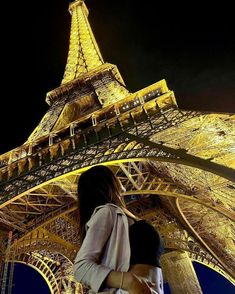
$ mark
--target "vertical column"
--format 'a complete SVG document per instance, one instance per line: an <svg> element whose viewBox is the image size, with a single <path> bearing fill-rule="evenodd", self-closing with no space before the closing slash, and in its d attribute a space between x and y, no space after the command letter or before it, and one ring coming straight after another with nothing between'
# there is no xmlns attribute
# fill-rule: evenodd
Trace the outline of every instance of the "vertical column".
<svg viewBox="0 0 235 294"><path fill-rule="evenodd" d="M8 272L9 260L10 254L10 250L12 239L12 231L9 231L8 235L7 248L6 246L5 257L3 271L1 287L1 294L5 294L6 292L7 284Z"/></svg>
<svg viewBox="0 0 235 294"><path fill-rule="evenodd" d="M4 259L4 255L0 253L0 290L2 287L3 277L3 273Z"/></svg>
<svg viewBox="0 0 235 294"><path fill-rule="evenodd" d="M178 251L173 251L166 253L162 256L161 261L162 268L163 272L164 281L168 281L172 294L202 294L202 291L192 263L187 253Z"/></svg>

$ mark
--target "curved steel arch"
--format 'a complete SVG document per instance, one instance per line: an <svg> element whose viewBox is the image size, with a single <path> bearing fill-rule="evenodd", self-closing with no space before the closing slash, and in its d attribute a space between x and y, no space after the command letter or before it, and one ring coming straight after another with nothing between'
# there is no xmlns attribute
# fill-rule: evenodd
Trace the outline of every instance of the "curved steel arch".
<svg viewBox="0 0 235 294"><path fill-rule="evenodd" d="M227 271L230 275L231 276L227 275L228 277L227 279L231 281L232 281L233 284L235 284L235 275L234 273L228 265L221 260L221 259L207 244L195 230L191 225L184 214L181 208L179 203L179 199L177 197L176 202L177 208L181 215L184 221L190 229L198 239L208 251L211 255L215 257L219 262Z"/></svg>
<svg viewBox="0 0 235 294"><path fill-rule="evenodd" d="M13 261L16 262L21 263L29 266L33 268L43 277L49 288L52 294L59 294L61 293L57 278L55 274L54 273L54 269L53 269L55 262L56 261L50 262L52 261L46 262L38 255L33 252L30 256L26 254L22 254L16 259ZM72 278L71 282L66 275L66 279L63 281L63 286L66 287L66 280L70 281L67 283L69 284L73 283L73 288L75 288L74 294L80 294L79 290L83 289L83 286L79 283L75 282ZM72 267L72 265L71 260L67 259L71 264ZM45 257L47 256L43 256L41 257Z"/></svg>
<svg viewBox="0 0 235 294"><path fill-rule="evenodd" d="M234 170L207 160L188 154L184 151L171 148L128 134L131 138L135 138L127 142L129 145L132 142L140 142L144 144L137 149L123 150L120 152L115 152L113 147L113 153L107 154L107 149L104 148L104 145L100 146L92 145L82 149L80 154L74 151L69 154L47 164L41 166L27 174L20 176L1 185L0 192L4 196L1 200L0 208L11 202L12 198L16 199L19 198L27 192L32 191L37 187L44 185L58 178L63 177L66 175L72 174L96 164L109 164L121 162L136 161L143 161L147 160L169 162L179 163L185 165L198 168L213 173L230 180L234 180ZM108 144L110 149L113 141L116 148L121 144L118 139L120 137L116 137L116 139Z"/></svg>
<svg viewBox="0 0 235 294"><path fill-rule="evenodd" d="M233 221L235 221L235 215L231 213L229 212L231 211L225 210L221 211L221 209L209 204L204 202L201 200L188 195L175 192L157 190L141 190L139 191L135 190L131 190L124 193L123 194L124 197L128 195L134 195L132 194L140 195L145 194L158 195L175 198L176 199L183 199L197 203L207 207L219 213L220 213L229 219Z"/></svg>
<svg viewBox="0 0 235 294"><path fill-rule="evenodd" d="M40 238L36 237L34 238L30 238L30 243L28 246L29 240L21 240L17 246L17 251L15 252L16 256L18 256L22 254L32 252L30 251L34 251L45 250L45 245L49 252L52 247L53 251L53 252L57 252L63 256L67 259L72 262L73 257L74 258L78 248L70 249L64 248L66 247L62 244L53 240L45 238ZM19 246L21 243L22 247ZM53 245L51 247L49 245Z"/></svg>
<svg viewBox="0 0 235 294"><path fill-rule="evenodd" d="M35 260L36 264L40 263L40 266L35 265L33 262L27 262L22 259L23 260L17 259L13 261L16 263L21 263L31 267L35 270L42 276L50 290L52 294L58 294L60 293L58 285L55 277L49 266L39 258L33 257Z"/></svg>

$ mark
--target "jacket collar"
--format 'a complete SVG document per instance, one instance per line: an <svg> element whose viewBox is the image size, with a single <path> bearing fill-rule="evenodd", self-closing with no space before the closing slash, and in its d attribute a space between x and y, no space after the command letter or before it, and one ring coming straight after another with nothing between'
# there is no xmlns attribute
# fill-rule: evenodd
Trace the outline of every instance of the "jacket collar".
<svg viewBox="0 0 235 294"><path fill-rule="evenodd" d="M126 215L124 212L121 208L122 207L117 206L116 204L110 203L106 203L105 205L101 205L95 208L94 212L93 212L92 216L101 208L108 206L114 207L116 209L115 213L116 211L117 214Z"/></svg>

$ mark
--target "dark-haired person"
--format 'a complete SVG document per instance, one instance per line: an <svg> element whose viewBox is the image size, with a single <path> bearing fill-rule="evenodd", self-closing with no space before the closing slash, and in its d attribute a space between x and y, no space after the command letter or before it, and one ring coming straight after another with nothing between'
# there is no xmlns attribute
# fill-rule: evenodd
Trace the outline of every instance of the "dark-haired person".
<svg viewBox="0 0 235 294"><path fill-rule="evenodd" d="M163 250L162 240L151 224L134 216L131 212L127 210L121 196L123 188L119 180L108 167L102 165L98 165L89 169L80 175L78 186L78 204L80 216L80 223L82 242L81 247L75 259L74 266L74 276L76 280L89 287L89 293L120 293L138 294L163 293L163 282L162 273L159 262L160 256Z"/></svg>

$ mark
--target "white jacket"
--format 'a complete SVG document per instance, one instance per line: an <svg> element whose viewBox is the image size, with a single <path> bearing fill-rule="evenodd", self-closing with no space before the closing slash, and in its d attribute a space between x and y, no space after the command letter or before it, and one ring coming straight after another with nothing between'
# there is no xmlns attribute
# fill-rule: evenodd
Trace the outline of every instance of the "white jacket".
<svg viewBox="0 0 235 294"><path fill-rule="evenodd" d="M94 211L90 219L86 225L86 235L81 247L75 259L74 266L74 276L76 280L90 287L91 289L90 293L97 293L108 274L113 270L127 272L129 268L130 256L129 229L128 218L121 208L113 204L109 203L105 205L97 207ZM102 289L102 291L113 291L116 293L128 293L120 289L121 290L115 292L115 289Z"/></svg>
<svg viewBox="0 0 235 294"><path fill-rule="evenodd" d="M75 259L74 266L74 275L75 279L91 288L95 293L98 292L100 287L107 276L112 270L121 271L128 271L129 267L130 256L129 233L129 226L127 217L121 208L113 204L105 204L107 205L97 207L86 225L86 235L81 247Z"/></svg>

